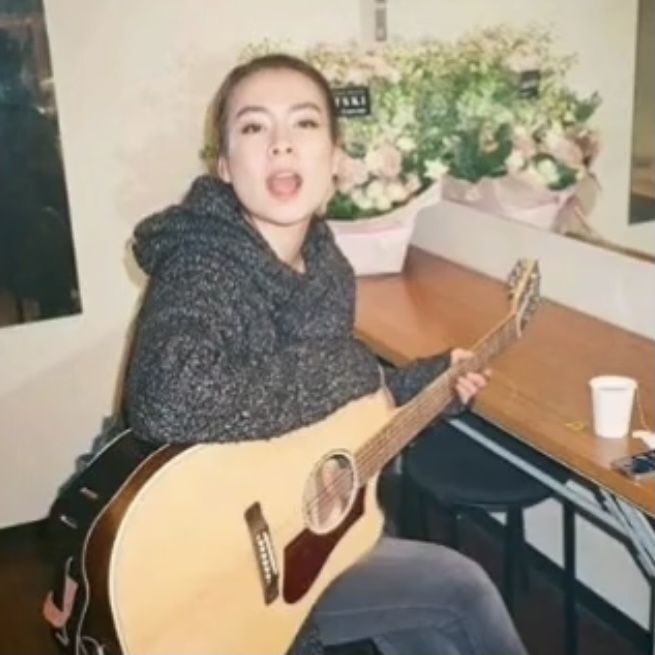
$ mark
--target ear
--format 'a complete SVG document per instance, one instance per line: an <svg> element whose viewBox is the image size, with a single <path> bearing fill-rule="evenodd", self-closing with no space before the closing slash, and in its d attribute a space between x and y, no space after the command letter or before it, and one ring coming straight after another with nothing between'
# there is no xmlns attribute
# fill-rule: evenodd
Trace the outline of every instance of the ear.
<svg viewBox="0 0 655 655"><path fill-rule="evenodd" d="M339 144L334 149L332 160L332 173L333 177L336 176L343 158L345 157L345 153L343 149Z"/></svg>
<svg viewBox="0 0 655 655"><path fill-rule="evenodd" d="M317 210L317 216L324 216L326 212L329 203L336 190L336 182L337 174L342 158L346 155L340 146L336 146L333 150L332 154L331 171L331 178L328 190L327 190L325 198Z"/></svg>
<svg viewBox="0 0 655 655"><path fill-rule="evenodd" d="M219 178L225 183L230 184L231 182L231 178L228 164L224 156L219 156L216 166L217 173Z"/></svg>

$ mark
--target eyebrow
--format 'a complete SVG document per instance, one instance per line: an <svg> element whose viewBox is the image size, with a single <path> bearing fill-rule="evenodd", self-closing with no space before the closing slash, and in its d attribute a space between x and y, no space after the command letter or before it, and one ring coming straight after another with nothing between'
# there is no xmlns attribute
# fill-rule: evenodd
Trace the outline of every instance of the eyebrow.
<svg viewBox="0 0 655 655"><path fill-rule="evenodd" d="M238 110L234 118L237 119L243 115L251 112L260 113L268 113L269 111L266 107L258 105L247 105ZM320 113L322 113L321 107L315 102L308 101L295 104L290 107L290 111L297 111L307 109L312 109Z"/></svg>

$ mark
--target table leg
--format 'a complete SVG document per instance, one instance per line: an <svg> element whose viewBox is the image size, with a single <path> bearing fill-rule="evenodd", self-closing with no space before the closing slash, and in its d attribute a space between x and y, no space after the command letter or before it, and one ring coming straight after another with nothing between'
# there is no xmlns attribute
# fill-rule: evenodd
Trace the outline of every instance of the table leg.
<svg viewBox="0 0 655 655"><path fill-rule="evenodd" d="M651 522L637 509L625 501L615 496L605 489L600 489L600 495L607 510L621 523L623 531L627 536L635 549L637 559L649 579L651 590L655 580L655 531ZM655 655L655 632L653 628L655 624L655 604L653 600L653 593L651 593L650 620L651 653Z"/></svg>

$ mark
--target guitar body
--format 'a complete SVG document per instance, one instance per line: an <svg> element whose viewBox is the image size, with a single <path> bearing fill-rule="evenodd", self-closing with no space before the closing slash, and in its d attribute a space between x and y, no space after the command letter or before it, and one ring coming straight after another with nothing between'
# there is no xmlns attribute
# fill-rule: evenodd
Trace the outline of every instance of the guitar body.
<svg viewBox="0 0 655 655"><path fill-rule="evenodd" d="M91 533L84 563L93 586L106 586L104 593L96 588L96 601L106 600L108 608L94 607L88 621L100 626L99 614L111 615L119 651L126 654L189 654L269 655L286 652L325 587L373 546L381 533L383 518L376 499L376 475L362 488L356 481L320 509L315 499L324 500L331 483L323 484L326 473L341 472L341 481L348 480L348 460L354 452L389 421L394 412L384 391L350 403L321 422L274 439L224 444L199 445L177 450L159 466L137 472L107 508Z"/></svg>

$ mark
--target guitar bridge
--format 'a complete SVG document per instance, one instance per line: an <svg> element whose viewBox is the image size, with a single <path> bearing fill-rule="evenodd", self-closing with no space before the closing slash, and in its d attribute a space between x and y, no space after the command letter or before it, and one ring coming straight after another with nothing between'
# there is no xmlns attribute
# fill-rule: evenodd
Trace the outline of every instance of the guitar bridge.
<svg viewBox="0 0 655 655"><path fill-rule="evenodd" d="M279 595L279 569L268 525L264 517L259 503L254 503L245 511L245 518L250 535L254 554L261 581L264 600L266 604L272 603Z"/></svg>

